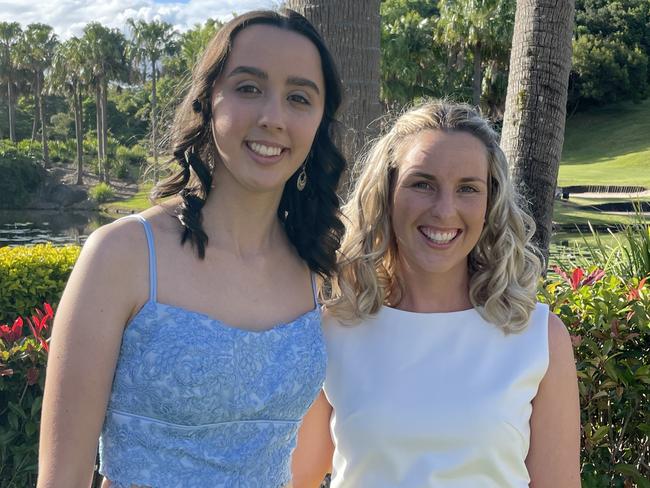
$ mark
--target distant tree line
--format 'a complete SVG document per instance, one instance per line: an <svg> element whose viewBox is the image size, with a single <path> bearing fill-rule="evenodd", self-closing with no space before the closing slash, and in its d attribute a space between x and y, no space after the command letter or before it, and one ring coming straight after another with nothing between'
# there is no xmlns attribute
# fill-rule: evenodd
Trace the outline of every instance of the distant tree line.
<svg viewBox="0 0 650 488"><path fill-rule="evenodd" d="M83 159L90 137L94 140L95 150L92 158L101 180L108 180L111 160L108 156L111 145L145 144L157 162L161 131L158 125L169 119L191 70L208 41L222 24L212 19L181 34L166 22L128 19L126 35L117 29L110 29L96 22L87 24L81 36L61 42L51 26L37 23L22 27L18 22L0 22L0 78L3 88L0 92L0 139L6 138L14 142L29 139L40 142L44 167L50 164L49 147L51 141L75 139L79 182L82 174Z"/></svg>
<svg viewBox="0 0 650 488"><path fill-rule="evenodd" d="M84 28L83 35L61 42L51 26L39 23L22 26L16 22L0 22L0 139L39 141L44 165L49 166L49 141L76 141L76 162L80 179L85 156L105 181L111 173L111 148L118 144L129 146L142 144L157 163L161 136L181 95L190 71L208 41L222 24L218 21L209 20L183 33L177 32L170 23L129 19L124 33L93 21ZM382 0L381 5L381 101L385 109L396 108L424 96L447 96L479 105L496 121L503 119L516 0ZM638 101L648 96L650 77L650 2L646 0L577 0L573 48L573 61L567 103L570 111L586 109L591 106L624 100Z"/></svg>
<svg viewBox="0 0 650 488"><path fill-rule="evenodd" d="M501 119L504 111L516 0L384 0L381 5L382 23L382 100L387 106L404 104L415 98L426 96L449 96L479 104L496 120ZM568 97L568 110L585 109L591 106L626 100L640 101L648 96L650 78L648 60L650 56L650 2L646 0L577 0L573 44L573 60Z"/></svg>

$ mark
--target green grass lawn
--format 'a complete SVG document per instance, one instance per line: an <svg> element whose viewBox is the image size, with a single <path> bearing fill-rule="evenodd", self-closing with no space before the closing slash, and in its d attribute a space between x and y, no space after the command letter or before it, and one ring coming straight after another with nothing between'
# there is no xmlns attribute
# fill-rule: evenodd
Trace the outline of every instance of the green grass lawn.
<svg viewBox="0 0 650 488"><path fill-rule="evenodd" d="M563 154L559 172L559 186L588 184L597 185L639 185L650 189L650 99L637 104L627 102L594 109L584 113L579 113L567 120Z"/></svg>
<svg viewBox="0 0 650 488"><path fill-rule="evenodd" d="M113 213L138 212L146 209L152 206L152 203L149 201L148 196L153 186L151 183L140 184L138 193L129 199L106 203L108 204L101 205L102 210L110 214Z"/></svg>
<svg viewBox="0 0 650 488"><path fill-rule="evenodd" d="M556 200L554 206L553 221L561 224L582 223L590 222L593 224L610 224L614 225L618 224L622 225L632 223L635 221L634 215L629 216L624 214L605 212L581 208L570 202Z"/></svg>

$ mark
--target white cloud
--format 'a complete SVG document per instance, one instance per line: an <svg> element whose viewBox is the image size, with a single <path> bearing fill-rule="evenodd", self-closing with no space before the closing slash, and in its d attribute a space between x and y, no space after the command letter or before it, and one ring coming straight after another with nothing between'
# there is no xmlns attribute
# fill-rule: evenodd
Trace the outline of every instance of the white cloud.
<svg viewBox="0 0 650 488"><path fill-rule="evenodd" d="M209 18L227 20L231 18L233 13L241 13L260 8L274 8L279 2L275 0L199 0L158 2L151 0L17 0L10 2L0 2L0 21L19 22L23 27L34 22L44 23L52 26L60 39L64 40L74 35L81 36L85 25L95 20L108 27L125 30L126 20L131 17L147 20L161 20L172 23L178 31L184 31L198 23L202 23Z"/></svg>

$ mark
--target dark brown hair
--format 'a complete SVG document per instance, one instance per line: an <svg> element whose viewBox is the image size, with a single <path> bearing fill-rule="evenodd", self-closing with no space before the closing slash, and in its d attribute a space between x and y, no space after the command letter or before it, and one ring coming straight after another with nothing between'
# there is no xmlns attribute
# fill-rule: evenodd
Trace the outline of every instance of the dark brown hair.
<svg viewBox="0 0 650 488"><path fill-rule="evenodd" d="M234 18L220 29L208 45L201 59L193 71L191 87L176 112L170 135L171 148L174 160L182 168L155 187L152 194L156 198L178 195L183 199L177 215L184 228L180 244L189 241L195 248L199 257L203 260L208 239L202 227L202 208L210 192L215 161L218 157L212 136L211 125L211 93L213 85L220 76L230 55L235 37L244 29L253 25L269 25L301 34L312 42L319 52L325 85L324 113L305 165L309 183L303 192L298 191L295 185L300 169L286 182L277 213L291 242L312 271L328 276L335 272L336 254L344 229L340 218L339 201L336 191L346 161L333 142L336 123L335 115L341 103L342 90L339 75L331 55L318 32L302 15L290 10L276 11L253 11Z"/></svg>

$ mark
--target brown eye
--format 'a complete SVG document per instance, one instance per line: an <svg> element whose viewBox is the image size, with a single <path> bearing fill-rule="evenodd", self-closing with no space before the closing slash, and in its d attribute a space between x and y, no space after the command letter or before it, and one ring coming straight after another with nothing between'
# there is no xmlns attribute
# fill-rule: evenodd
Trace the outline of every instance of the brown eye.
<svg viewBox="0 0 650 488"><path fill-rule="evenodd" d="M261 93L261 92L256 86L252 85L243 85L236 88L236 91L242 93L248 94L252 94Z"/></svg>

